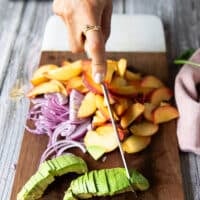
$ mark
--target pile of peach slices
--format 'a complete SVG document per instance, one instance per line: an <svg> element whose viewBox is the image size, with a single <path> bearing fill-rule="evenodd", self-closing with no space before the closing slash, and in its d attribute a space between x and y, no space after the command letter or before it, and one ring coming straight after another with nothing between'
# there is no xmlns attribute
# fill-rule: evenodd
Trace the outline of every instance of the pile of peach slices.
<svg viewBox="0 0 200 200"><path fill-rule="evenodd" d="M159 124L162 123L167 122L178 117L178 112L176 108L172 106L169 102L173 95L172 91L159 79L152 75L147 75L143 76L139 73L135 73L127 68L127 60L122 58L118 61L111 60L107 60L107 71L105 81L109 91L109 96L115 120L118 126L120 137L122 144L123 150L128 153L135 153L140 151L147 147L151 141L151 136L158 132ZM27 96L30 98L34 98L40 95L51 93L61 93L66 96L70 96L70 92L74 89L85 95L77 112L77 117L81 119L91 117L91 121L92 129L87 131L86 135L84 137L84 144L90 154L95 148L101 151L100 155L112 151L117 148L117 142L115 138L115 134L111 125L109 113L104 98L101 86L93 81L91 73L91 61L87 60L77 60L79 61L72 62L64 61L60 67L52 64L42 66L35 71L31 80L34 87L28 92ZM95 160L96 159L100 158L94 155Z"/></svg>

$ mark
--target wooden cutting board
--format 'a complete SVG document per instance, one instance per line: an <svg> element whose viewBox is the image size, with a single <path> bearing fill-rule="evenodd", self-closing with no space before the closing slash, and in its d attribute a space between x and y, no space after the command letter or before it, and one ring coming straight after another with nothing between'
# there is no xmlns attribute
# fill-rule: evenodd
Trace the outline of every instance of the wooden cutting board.
<svg viewBox="0 0 200 200"><path fill-rule="evenodd" d="M133 155L126 155L129 167L137 168L141 172L149 179L151 186L149 190L142 193L138 193L139 199L144 200L183 200L184 196L180 169L180 165L176 134L176 120L161 125L157 134L153 136L152 141L149 147L140 153ZM28 179L37 169L42 152L45 150L47 143L47 136L38 136L31 134L25 130L25 132L17 165L15 178L12 191L11 200L16 200L16 195ZM114 59L118 59L123 57L128 60L128 65L141 72L147 74L153 74L160 78L166 83L168 84L168 71L166 57L166 53L148 53L114 52L107 54L107 58ZM88 165L90 170L93 169L108 168L122 166L122 162L118 150L108 154L105 162L99 161L94 161L87 153L83 154L80 150L76 149L71 152L84 158ZM72 174L57 178L57 179L53 184L49 186L41 200L61 200L70 182L76 175ZM40 64L61 64L62 61L67 59L74 60L86 57L82 54L78 55L74 55L69 52L42 52L41 57ZM95 198L92 199L133 200L134 198L130 192L113 197ZM32 122L27 121L28 125Z"/></svg>

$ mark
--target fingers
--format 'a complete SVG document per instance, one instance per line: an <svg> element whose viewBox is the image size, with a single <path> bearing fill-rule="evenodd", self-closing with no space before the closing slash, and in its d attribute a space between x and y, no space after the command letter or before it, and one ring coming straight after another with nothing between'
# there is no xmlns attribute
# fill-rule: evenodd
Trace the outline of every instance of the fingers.
<svg viewBox="0 0 200 200"><path fill-rule="evenodd" d="M64 0L54 0L53 3L52 8L54 13L60 16L61 16L67 27L68 36L68 40L70 48L70 50L74 53L76 53L84 51L84 42L82 36L82 32L79 21L80 23L79 15L77 15L75 10L76 5L72 4L72 1Z"/></svg>
<svg viewBox="0 0 200 200"><path fill-rule="evenodd" d="M89 55L92 60L92 75L95 82L99 83L103 82L106 72L105 52L105 44L103 35L101 30L97 31L91 30L86 33L86 50L88 51Z"/></svg>
<svg viewBox="0 0 200 200"><path fill-rule="evenodd" d="M102 17L102 23L101 21L102 30L104 37L105 42L106 42L110 34L111 21L112 11L113 7L112 2L111 0L108 0L107 4L103 12Z"/></svg>
<svg viewBox="0 0 200 200"><path fill-rule="evenodd" d="M81 29L78 26L78 24L74 23L73 24L74 20L67 18L69 19L65 19L68 17L64 17L64 21L67 27L68 36L68 40L70 48L73 53L77 53L85 51L84 50L84 42L82 36L82 32L77 30Z"/></svg>

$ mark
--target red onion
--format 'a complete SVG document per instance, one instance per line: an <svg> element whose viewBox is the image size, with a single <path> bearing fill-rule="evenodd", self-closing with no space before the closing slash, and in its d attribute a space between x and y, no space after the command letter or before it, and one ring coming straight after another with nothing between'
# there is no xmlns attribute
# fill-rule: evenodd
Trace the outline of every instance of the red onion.
<svg viewBox="0 0 200 200"><path fill-rule="evenodd" d="M80 123L81 120L77 117L77 113L82 101L84 97L85 96L78 91L74 89L73 88L70 94L69 105L69 118L72 123L74 122L75 123Z"/></svg>
<svg viewBox="0 0 200 200"><path fill-rule="evenodd" d="M34 121L35 129L32 129L28 127L26 127L29 132L36 134L48 134L50 137L57 126L59 124L62 122L67 120L69 116L69 109L67 104L68 102L68 98L58 93L54 93L52 94L48 94L44 95L44 98L37 98L32 100L33 105L29 112L28 119Z"/></svg>
<svg viewBox="0 0 200 200"><path fill-rule="evenodd" d="M61 155L64 151L70 148L72 148L76 147L80 148L85 154L86 150L82 143L71 140L61 140L59 141L58 141L52 145L48 147L42 155L41 158L40 162L42 162L48 158L49 158L51 154L53 154L56 150L57 152L58 150L57 155Z"/></svg>

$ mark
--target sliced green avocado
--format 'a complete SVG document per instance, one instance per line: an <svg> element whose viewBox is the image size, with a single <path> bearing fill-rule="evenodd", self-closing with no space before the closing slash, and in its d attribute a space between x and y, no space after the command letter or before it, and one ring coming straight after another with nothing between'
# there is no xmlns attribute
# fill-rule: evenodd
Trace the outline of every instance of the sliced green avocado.
<svg viewBox="0 0 200 200"><path fill-rule="evenodd" d="M64 199L65 200L73 200L72 197L76 199L77 198L89 198L93 196L107 196L105 195L111 196L115 194L121 193L126 191L130 191L130 185L129 181L126 176L126 172L124 168L111 168L113 169L108 169L96 170L89 172L83 175L72 181L70 187L65 194ZM147 179L141 174L135 170L131 170L131 182L133 187L137 190L141 190L143 191L148 189L149 187L149 183ZM94 188L91 190L89 185L95 185L95 191ZM86 190L84 185L85 185L86 184L87 188ZM85 180L88 183L84 183ZM89 181L88 178L88 174L89 176Z"/></svg>
<svg viewBox="0 0 200 200"><path fill-rule="evenodd" d="M106 171L108 170L103 169L101 170L96 170L94 174L95 178L95 182L97 188L97 192L96 195L98 196L102 196L103 194L103 197L108 190L110 193L110 188L107 181ZM99 179L102 181L96 181L97 180Z"/></svg>
<svg viewBox="0 0 200 200"><path fill-rule="evenodd" d="M98 160L103 154L104 156L105 151L106 153L105 149L100 146L93 145L91 146L86 146L86 148L89 154L96 160Z"/></svg>
<svg viewBox="0 0 200 200"><path fill-rule="evenodd" d="M85 175L86 179L85 178L87 189L89 192L89 193L94 194L92 193L97 193L97 187L94 180L95 180L94 175L94 173L88 173L88 171Z"/></svg>
<svg viewBox="0 0 200 200"><path fill-rule="evenodd" d="M68 155L63 155L50 160L44 162L40 165L38 170L27 182L18 194L17 196L17 200L35 200L41 197L45 190L48 186L50 184L54 181L54 177L56 176L60 176L67 173L71 172L82 173L87 172L87 166L84 160L72 154L66 154Z"/></svg>

